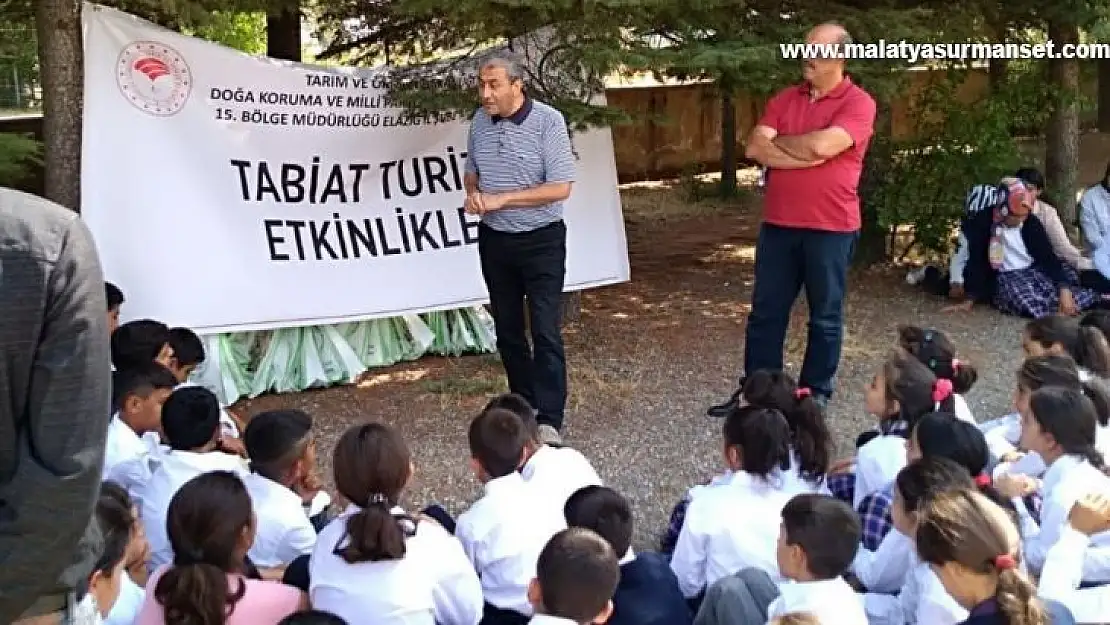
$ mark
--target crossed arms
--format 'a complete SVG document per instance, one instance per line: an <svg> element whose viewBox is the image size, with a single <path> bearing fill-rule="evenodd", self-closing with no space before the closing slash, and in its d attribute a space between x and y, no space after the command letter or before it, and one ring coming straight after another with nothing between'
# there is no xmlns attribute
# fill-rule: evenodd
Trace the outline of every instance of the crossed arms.
<svg viewBox="0 0 1110 625"><path fill-rule="evenodd" d="M821 164L850 148L854 142L850 134L839 125L799 135L779 135L777 130L765 125L756 125L749 136L745 152L745 156L768 168L789 169L797 169L813 167Z"/></svg>

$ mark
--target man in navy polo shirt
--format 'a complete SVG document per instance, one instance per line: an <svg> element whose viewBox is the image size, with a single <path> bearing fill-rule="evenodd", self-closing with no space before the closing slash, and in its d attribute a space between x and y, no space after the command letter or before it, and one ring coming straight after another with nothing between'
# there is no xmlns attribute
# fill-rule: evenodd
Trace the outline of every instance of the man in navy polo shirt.
<svg viewBox="0 0 1110 625"><path fill-rule="evenodd" d="M481 106L474 115L469 132L465 179L467 212L481 216L478 245L483 277L488 288L500 355L511 391L525 397L537 411L541 437L547 442L559 442L567 393L567 380L561 323L566 251L566 229L563 219L564 201L569 197L575 176L575 161L564 116L551 106L527 97L519 64L504 56L487 59L478 72ZM532 343L526 331L525 302Z"/></svg>
<svg viewBox="0 0 1110 625"><path fill-rule="evenodd" d="M811 390L813 397L823 404L833 394L833 382L841 354L843 311L847 272L861 226L858 190L864 156L873 132L876 108L874 99L845 75L844 50L803 61L804 83L784 89L768 102L763 115L749 136L745 155L768 168L764 204L764 213L756 250L755 282L745 339L744 374L763 369L782 370L783 349L792 306L804 286L809 307L808 340L798 384ZM810 31L805 43L841 47L852 42L847 30L837 24L823 24ZM710 416L723 417L738 403L739 388L727 402L710 408Z"/></svg>

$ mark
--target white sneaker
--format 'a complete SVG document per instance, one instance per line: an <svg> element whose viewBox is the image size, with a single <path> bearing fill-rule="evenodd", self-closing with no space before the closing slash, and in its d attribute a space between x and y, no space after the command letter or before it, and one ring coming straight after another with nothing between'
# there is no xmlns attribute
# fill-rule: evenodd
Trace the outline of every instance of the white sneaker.
<svg viewBox="0 0 1110 625"><path fill-rule="evenodd" d="M538 430L540 441L545 444L562 445L562 439L560 433L553 426L546 424L540 424Z"/></svg>

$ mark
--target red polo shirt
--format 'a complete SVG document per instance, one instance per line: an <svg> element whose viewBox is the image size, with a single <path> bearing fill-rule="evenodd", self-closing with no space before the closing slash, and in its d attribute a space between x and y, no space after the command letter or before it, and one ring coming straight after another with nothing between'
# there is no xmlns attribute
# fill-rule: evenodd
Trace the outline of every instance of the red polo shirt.
<svg viewBox="0 0 1110 625"><path fill-rule="evenodd" d="M768 174L764 203L764 221L773 225L838 232L853 232L861 228L860 204L858 190L865 152L872 136L877 104L868 93L846 77L832 91L812 102L808 84L790 87L775 95L768 103L759 124L770 127L782 135L798 135L835 126L842 128L852 137L855 144L837 156L816 167L797 169L773 169Z"/></svg>

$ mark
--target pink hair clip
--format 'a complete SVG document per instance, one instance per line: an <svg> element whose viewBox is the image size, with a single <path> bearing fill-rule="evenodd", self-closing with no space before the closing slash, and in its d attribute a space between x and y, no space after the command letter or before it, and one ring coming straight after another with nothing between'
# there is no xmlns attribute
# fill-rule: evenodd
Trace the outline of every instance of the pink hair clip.
<svg viewBox="0 0 1110 625"><path fill-rule="evenodd" d="M932 398L934 402L939 403L950 397L953 391L953 386L950 380L944 378L936 379L933 390Z"/></svg>
<svg viewBox="0 0 1110 625"><path fill-rule="evenodd" d="M990 486L992 482L991 477L985 473L981 473L974 478L975 483L979 488L984 488Z"/></svg>
<svg viewBox="0 0 1110 625"><path fill-rule="evenodd" d="M801 399L812 395L811 389L804 387L800 387L795 390L795 395L797 399Z"/></svg>
<svg viewBox="0 0 1110 625"><path fill-rule="evenodd" d="M1002 570L1012 569L1016 568L1016 562L1014 556L1007 554L997 555L994 561L995 568L1001 571Z"/></svg>

